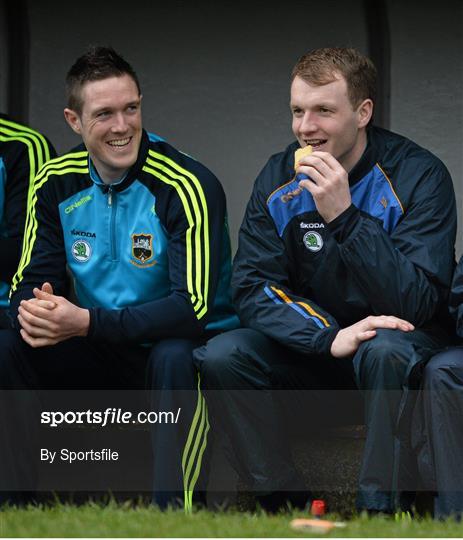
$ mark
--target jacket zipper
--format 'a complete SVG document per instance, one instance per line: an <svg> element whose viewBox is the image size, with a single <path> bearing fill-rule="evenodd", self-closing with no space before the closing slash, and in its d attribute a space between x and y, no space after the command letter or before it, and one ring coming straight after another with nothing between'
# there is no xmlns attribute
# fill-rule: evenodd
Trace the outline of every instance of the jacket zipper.
<svg viewBox="0 0 463 540"><path fill-rule="evenodd" d="M113 261L117 260L116 243L115 225L115 221L117 209L117 199L116 194L111 186L110 186L108 190L108 205L111 209L110 222L110 232L109 230L111 259Z"/></svg>

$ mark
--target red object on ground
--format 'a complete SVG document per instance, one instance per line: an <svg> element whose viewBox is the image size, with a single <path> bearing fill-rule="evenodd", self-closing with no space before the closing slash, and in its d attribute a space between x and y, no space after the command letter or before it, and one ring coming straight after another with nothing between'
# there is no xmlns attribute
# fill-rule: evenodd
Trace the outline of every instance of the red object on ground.
<svg viewBox="0 0 463 540"><path fill-rule="evenodd" d="M325 515L326 511L326 505L324 500L314 500L312 501L311 510L311 514L314 516L319 517Z"/></svg>

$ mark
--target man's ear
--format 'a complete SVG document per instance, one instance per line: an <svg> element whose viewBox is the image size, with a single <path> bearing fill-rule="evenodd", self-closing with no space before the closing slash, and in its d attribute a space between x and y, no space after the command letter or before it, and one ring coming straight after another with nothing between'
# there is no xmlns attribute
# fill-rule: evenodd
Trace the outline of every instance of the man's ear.
<svg viewBox="0 0 463 540"><path fill-rule="evenodd" d="M365 99L359 106L357 111L358 113L358 128L362 128L367 126L372 116L373 112L373 103L371 99Z"/></svg>
<svg viewBox="0 0 463 540"><path fill-rule="evenodd" d="M64 115L65 119L68 124L73 130L77 134L81 135L81 131L82 129L80 117L77 112L71 109L65 107L64 111Z"/></svg>

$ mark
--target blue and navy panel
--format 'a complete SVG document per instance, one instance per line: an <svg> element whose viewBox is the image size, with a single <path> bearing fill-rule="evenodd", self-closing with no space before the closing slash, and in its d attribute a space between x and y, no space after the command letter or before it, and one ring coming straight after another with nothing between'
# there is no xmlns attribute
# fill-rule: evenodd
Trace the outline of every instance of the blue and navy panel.
<svg viewBox="0 0 463 540"><path fill-rule="evenodd" d="M379 165L375 165L371 171L362 179L350 188L353 204L361 211L381 220L384 228L388 234L392 233L403 213L403 208L388 178ZM287 226L294 217L310 212L316 212L316 207L312 195L305 189L298 195L284 202L284 196L298 188L298 182L294 180L273 191L267 202L269 210L277 229L279 236L282 237Z"/></svg>

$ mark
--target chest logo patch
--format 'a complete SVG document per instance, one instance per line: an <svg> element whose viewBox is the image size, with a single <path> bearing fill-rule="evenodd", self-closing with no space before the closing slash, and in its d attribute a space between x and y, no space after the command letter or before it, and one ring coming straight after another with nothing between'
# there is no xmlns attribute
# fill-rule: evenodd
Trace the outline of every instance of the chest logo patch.
<svg viewBox="0 0 463 540"><path fill-rule="evenodd" d="M153 248L152 244L153 240L153 234L139 233L141 234L132 234L132 254L135 260L131 260L132 264L133 264L139 267L146 267L153 266L157 261L150 261L153 257Z"/></svg>
<svg viewBox="0 0 463 540"><path fill-rule="evenodd" d="M304 244L307 249L313 252L317 252L321 250L323 246L323 240L321 236L318 232L313 231L309 231L304 234L303 239Z"/></svg>
<svg viewBox="0 0 463 540"><path fill-rule="evenodd" d="M92 248L89 242L85 240L80 239L75 241L72 245L72 254L75 260L81 263L87 262L90 258L92 253Z"/></svg>

